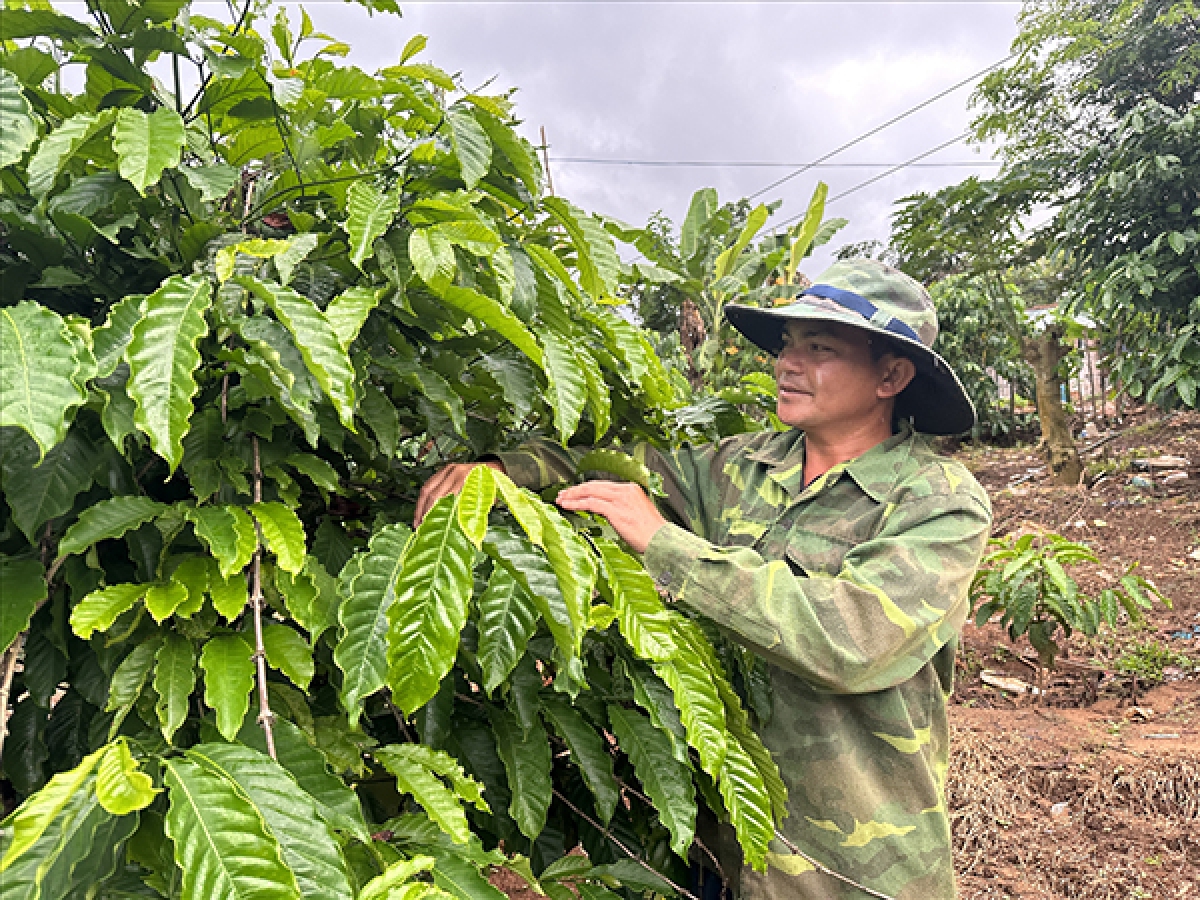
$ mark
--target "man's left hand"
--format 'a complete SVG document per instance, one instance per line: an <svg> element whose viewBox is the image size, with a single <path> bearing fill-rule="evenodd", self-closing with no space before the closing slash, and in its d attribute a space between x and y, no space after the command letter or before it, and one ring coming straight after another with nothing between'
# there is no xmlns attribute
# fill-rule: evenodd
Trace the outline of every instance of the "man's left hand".
<svg viewBox="0 0 1200 900"><path fill-rule="evenodd" d="M667 521L659 512L654 503L639 485L631 483L596 480L563 489L557 496L557 502L562 508L573 511L585 511L603 516L626 543L639 554L644 553L653 536Z"/></svg>

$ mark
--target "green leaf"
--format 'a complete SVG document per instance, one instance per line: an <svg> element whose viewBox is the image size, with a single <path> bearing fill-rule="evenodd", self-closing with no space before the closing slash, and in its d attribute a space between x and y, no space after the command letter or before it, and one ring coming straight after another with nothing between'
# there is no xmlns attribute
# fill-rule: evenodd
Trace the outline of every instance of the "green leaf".
<svg viewBox="0 0 1200 900"><path fill-rule="evenodd" d="M370 313L379 303L382 291L364 286L357 286L347 290L332 299L325 310L325 315L334 331L343 350L348 351Z"/></svg>
<svg viewBox="0 0 1200 900"><path fill-rule="evenodd" d="M457 265L452 245L438 230L430 228L417 228L409 235L408 252L414 269L421 279L435 292L445 290L450 284L456 272Z"/></svg>
<svg viewBox="0 0 1200 900"><path fill-rule="evenodd" d="M612 402L609 387L605 381L600 365L590 351L579 345L575 350L575 356L585 377L587 388L587 407L594 425L594 433L598 438L607 433L611 425L611 416Z"/></svg>
<svg viewBox="0 0 1200 900"><path fill-rule="evenodd" d="M5 435L2 459L4 496L12 512L13 520L31 543L36 545L41 539L40 528L49 520L68 513L74 504L76 496L91 485L98 450L80 428L68 432L65 440L49 451L39 464L37 444L23 435Z"/></svg>
<svg viewBox="0 0 1200 900"><path fill-rule="evenodd" d="M174 633L169 633L157 653L154 680L154 688L158 696L156 710L163 734L167 741L171 742L175 733L187 718L189 700L195 685L195 652L191 640Z"/></svg>
<svg viewBox="0 0 1200 900"><path fill-rule="evenodd" d="M611 602L622 634L639 657L651 661L664 662L674 657L676 650L670 620L652 579L639 563L608 540L597 541L604 562L612 595Z"/></svg>
<svg viewBox="0 0 1200 900"><path fill-rule="evenodd" d="M180 171L195 190L199 192L203 201L208 202L223 200L233 190L240 180L240 173L238 168L219 162L211 165L181 167Z"/></svg>
<svg viewBox="0 0 1200 900"><path fill-rule="evenodd" d="M471 316L509 341L537 365L542 366L543 354L533 335L518 318L497 301L468 288L451 285L438 294L445 303Z"/></svg>
<svg viewBox="0 0 1200 900"><path fill-rule="evenodd" d="M165 584L155 584L148 587L144 599L146 609L155 621L160 624L166 619L175 613L180 606L189 600L190 593L186 585L176 581L172 581Z"/></svg>
<svg viewBox="0 0 1200 900"><path fill-rule="evenodd" d="M315 671L312 649L301 635L293 629L283 624L271 624L263 628L263 642L268 664L283 673L301 690L307 690Z"/></svg>
<svg viewBox="0 0 1200 900"><path fill-rule="evenodd" d="M187 511L187 518L193 524L196 534L204 543L217 561L222 576L227 578L245 568L251 560L257 540L253 522L248 515L238 507L220 506L198 506Z"/></svg>
<svg viewBox="0 0 1200 900"><path fill-rule="evenodd" d="M30 848L34 845L54 820L80 791L106 750L101 748L83 759L74 769L54 775L44 788L28 797L11 816L5 819L4 825L13 829L3 856L0 860L0 874L6 870Z"/></svg>
<svg viewBox="0 0 1200 900"><path fill-rule="evenodd" d="M269 550L275 554L277 563L283 570L294 575L302 571L307 553L306 546L306 538L303 525L294 511L280 502L254 503L249 509L261 530L264 542Z"/></svg>
<svg viewBox="0 0 1200 900"><path fill-rule="evenodd" d="M550 197L544 199L543 204L547 211L563 226L576 250L580 284L583 290L594 299L610 296L615 289L620 269L620 262L610 237L598 220L560 198Z"/></svg>
<svg viewBox="0 0 1200 900"><path fill-rule="evenodd" d="M802 222L792 230L794 238L789 255L786 284L792 284L801 260L807 255L820 228L828 193L828 186L823 182L819 182L814 191ZM766 215L762 216L765 224Z"/></svg>
<svg viewBox="0 0 1200 900"><path fill-rule="evenodd" d="M134 759L124 738L120 738L105 748L98 765L96 787L99 803L110 813L117 816L123 816L148 806L159 792L153 785L153 779L147 774L142 772Z"/></svg>
<svg viewBox="0 0 1200 900"><path fill-rule="evenodd" d="M395 406L383 391L371 385L366 385L358 409L358 414L371 430L383 456L389 459L395 457L400 437L400 429L399 416Z"/></svg>
<svg viewBox="0 0 1200 900"><path fill-rule="evenodd" d="M726 746L726 720L724 706L711 674L699 659L682 649L668 661L653 663L654 670L671 690L683 724L686 730L689 744L698 751L702 768L716 779L719 775L723 764Z"/></svg>
<svg viewBox="0 0 1200 900"><path fill-rule="evenodd" d="M155 518L167 509L166 505L146 497L130 496L118 496L100 502L84 510L59 543L58 552L60 558L84 552L94 544L102 540L117 539Z"/></svg>
<svg viewBox="0 0 1200 900"><path fill-rule="evenodd" d="M24 301L14 306L0 309L0 358L5 362L0 368L0 426L14 426L27 432L36 442L40 451L39 458L66 438L71 411L87 399L84 384L95 372L95 366L80 357L65 323L56 313L30 301Z"/></svg>
<svg viewBox="0 0 1200 900"><path fill-rule="evenodd" d="M602 737L564 697L555 695L541 697L543 713L552 728L566 744L572 758L594 798L596 812L602 823L607 824L611 819L620 798L620 791L613 772L613 759L607 751Z"/></svg>
<svg viewBox="0 0 1200 900"><path fill-rule="evenodd" d="M17 636L28 628L30 619L37 608L47 597L48 593L44 567L36 559L18 559L0 555L0 597L4 598L0 606L0 652L7 651Z"/></svg>
<svg viewBox="0 0 1200 900"><path fill-rule="evenodd" d="M370 837L357 794L338 777L330 772L325 757L311 745L299 727L286 719L276 718L273 728L277 759L315 803L318 815L329 825L352 835L363 843L370 843ZM240 742L266 754L265 737L261 728L254 722L246 721L239 736Z"/></svg>
<svg viewBox="0 0 1200 900"><path fill-rule="evenodd" d="M339 581L339 591L344 599L338 613L342 632L333 658L343 673L341 699L352 726L358 721L363 700L385 685L388 668L387 647L389 611L396 598L396 583L401 571L406 547L412 534L411 529L402 523L384 527L371 538L368 553L348 562Z"/></svg>
<svg viewBox="0 0 1200 900"><path fill-rule="evenodd" d="M320 309L307 298L286 287L266 283L247 277L237 277L236 281L270 306L275 315L291 334L309 370L333 404L343 425L349 430L354 431L353 415L355 404L355 372L346 351L333 327Z"/></svg>
<svg viewBox="0 0 1200 900"><path fill-rule="evenodd" d="M718 209L718 194L714 188L703 188L693 194L681 231L680 250L683 260L690 260L700 248L700 239L705 226Z"/></svg>
<svg viewBox="0 0 1200 900"><path fill-rule="evenodd" d="M737 743L745 754L749 756L761 779L768 798L767 815L780 825L787 816L787 788L772 757L751 725L739 697L730 683L712 646L697 623L677 614L672 616L675 638L680 650L677 658L685 658L703 665L708 671L725 707L725 719L728 729L726 737L727 746ZM747 809L760 810L762 795L751 794L742 799L751 804ZM752 815L743 826L752 837L757 827ZM730 789L746 794L745 788L731 786ZM743 767L745 762L738 760L737 767Z"/></svg>
<svg viewBox="0 0 1200 900"><path fill-rule="evenodd" d="M455 759L443 752L418 744L402 744L377 749L373 754L396 779L398 792L411 794L440 829L461 845L467 843L471 836L470 828L460 802L460 798L487 810L487 805L482 801L481 786L465 774ZM448 786L438 776L450 778L452 789Z"/></svg>
<svg viewBox="0 0 1200 900"><path fill-rule="evenodd" d="M150 439L152 449L167 461L171 472L177 468L184 455L182 439L188 430L194 408L192 399L198 389L194 376L202 358L195 346L208 332L205 314L211 302L211 285L207 279L176 276L168 277L160 288L146 298L144 315L134 328L126 354L131 370L127 390L137 406L133 417L137 425Z"/></svg>
<svg viewBox="0 0 1200 900"><path fill-rule="evenodd" d="M494 148L502 153L508 159L517 175L534 198L539 197L542 192L541 168L533 148L508 125L486 112L476 111L475 118L484 129Z"/></svg>
<svg viewBox="0 0 1200 900"><path fill-rule="evenodd" d="M765 205L761 204L751 211L747 218L746 222L734 243L718 256L714 266L714 280L719 280L734 271L741 255L755 235L760 231L769 216L769 211Z"/></svg>
<svg viewBox="0 0 1200 900"><path fill-rule="evenodd" d="M395 862L389 865L383 873L373 878L362 887L358 900L417 900L422 895L409 893L407 889L414 887L422 889L428 886L420 882L409 884L409 880L418 874L431 869L435 863L434 858L429 856L417 856L411 859Z"/></svg>
<svg viewBox="0 0 1200 900"><path fill-rule="evenodd" d="M160 106L149 115L131 106L118 109L113 135L113 147L117 154L118 172L144 195L148 186L157 182L165 169L178 166L185 143L185 125L180 115L170 107Z"/></svg>
<svg viewBox="0 0 1200 900"><path fill-rule="evenodd" d="M492 147L486 133L468 109L458 106L452 106L446 113L446 122L449 127L451 143L466 189L471 190L487 174L491 165Z"/></svg>
<svg viewBox="0 0 1200 900"><path fill-rule="evenodd" d="M511 713L505 710L489 707L488 711L496 741L496 749L504 765L512 795L508 811L524 835L533 841L543 830L552 796L551 768L552 760L548 739L540 720L535 720L534 727L524 732Z"/></svg>
<svg viewBox="0 0 1200 900"><path fill-rule="evenodd" d="M492 468L485 465L477 465L469 473L458 495L455 510L459 525L463 532L478 549L481 545L488 527L488 517L496 498L496 488Z"/></svg>
<svg viewBox="0 0 1200 900"><path fill-rule="evenodd" d="M364 261L374 256L373 246L376 239L385 233L390 226L399 208L399 195L394 193L384 194L371 185L363 181L355 181L347 193L347 218L345 226L350 239L350 259L361 270Z"/></svg>
<svg viewBox="0 0 1200 900"><path fill-rule="evenodd" d="M506 895L491 884L476 865L460 857L448 854L439 856L433 870L434 884L459 900L505 900Z"/></svg>
<svg viewBox="0 0 1200 900"><path fill-rule="evenodd" d="M730 740L727 745L717 784L746 861L755 871L764 872L769 844L774 837L771 800L760 774L751 757L736 740Z"/></svg>
<svg viewBox="0 0 1200 900"><path fill-rule="evenodd" d="M560 442L565 445L578 428L581 416L588 399L587 378L569 340L553 332L545 332L542 338L545 354L543 363L549 384L547 399L554 413L554 419Z"/></svg>
<svg viewBox="0 0 1200 900"><path fill-rule="evenodd" d="M624 887L635 894L642 895L649 892L667 897L677 896L675 890L653 868L649 869L639 860L628 858L622 858L613 863L594 867L589 873L589 877L599 879L615 879ZM584 883L580 885L580 897L584 900L607 900L612 892L594 893L590 890L600 885Z"/></svg>
<svg viewBox="0 0 1200 900"><path fill-rule="evenodd" d="M236 744L209 743L192 748L187 753L188 760L197 763L208 772L235 786L261 817L268 833L278 841L283 861L294 875L301 895L306 900L350 900L354 895L336 839L318 813L316 804L299 786L287 770L264 754Z"/></svg>
<svg viewBox="0 0 1200 900"><path fill-rule="evenodd" d="M128 713L140 697L155 663L156 656L162 642L161 637L153 636L138 645L123 659L114 672L110 681L108 698L104 711L117 713L113 720L110 732L110 739L115 735Z"/></svg>
<svg viewBox="0 0 1200 900"><path fill-rule="evenodd" d="M606 348L621 366L620 374L630 386L640 387L654 404L669 405L673 403L673 390L663 365L642 331L626 320L606 309L598 308L585 312L585 317L600 329L604 336Z"/></svg>
<svg viewBox="0 0 1200 900"><path fill-rule="evenodd" d="M496 565L493 569L487 588L477 601L479 616L477 624L478 640L477 658L483 674L485 691L490 695L500 683L506 679L524 653L528 642L537 629L538 613L534 601L506 568Z"/></svg>
<svg viewBox="0 0 1200 900"><path fill-rule="evenodd" d="M4 872L0 883L5 897L60 898L85 896L87 891L113 874L117 867L119 853L125 841L136 826L138 817L114 818L102 807L97 799L94 776L88 776L32 847ZM7 843L8 826L0 829L0 842Z"/></svg>
<svg viewBox="0 0 1200 900"><path fill-rule="evenodd" d="M526 253L550 279L553 283L561 285L566 288L571 295L577 299L582 300L583 295L578 286L573 280L562 262L552 249L536 244L526 243L522 248Z"/></svg>
<svg viewBox="0 0 1200 900"><path fill-rule="evenodd" d="M275 573L276 586L284 597L289 612L298 624L309 632L314 645L324 631L336 623L337 610L339 605L336 582L314 556L310 555L306 558L304 570L297 576L293 576L277 567Z"/></svg>
<svg viewBox="0 0 1200 900"><path fill-rule="evenodd" d="M148 586L143 584L117 584L88 593L71 611L70 622L72 629L76 635L85 640L89 640L95 631L107 631L121 614L132 608L134 604L144 596Z"/></svg>
<svg viewBox="0 0 1200 900"><path fill-rule="evenodd" d="M584 633L587 631L591 602L597 579L597 562L586 542L566 519L553 507L539 502L539 511L543 519L542 544L559 585L571 626L574 642L572 651L565 654L570 657L579 655Z"/></svg>
<svg viewBox="0 0 1200 900"><path fill-rule="evenodd" d="M111 375L122 360L136 324L140 320L145 299L144 295L127 295L110 308L105 324L93 330L93 348L97 364L97 376L103 378Z"/></svg>
<svg viewBox="0 0 1200 900"><path fill-rule="evenodd" d="M410 59L422 51L427 46L427 38L425 35L415 34L408 40L400 54L400 64L404 64Z"/></svg>
<svg viewBox="0 0 1200 900"><path fill-rule="evenodd" d="M166 833L173 843L176 862L182 873L182 900L209 900L220 897L232 900L300 900L301 896L294 874L284 863L279 842L267 832L262 816L238 786L189 759L176 757L164 759L164 782L169 792L170 804L166 818Z"/></svg>
<svg viewBox="0 0 1200 900"><path fill-rule="evenodd" d="M20 81L10 71L0 69L0 168L5 168L20 161L25 153L37 138L37 126L33 116L33 109L23 93Z"/></svg>
<svg viewBox="0 0 1200 900"><path fill-rule="evenodd" d="M407 717L434 696L441 681L454 663L473 585L472 570L474 546L458 524L454 497L446 497L437 502L423 520L407 550L395 588L395 601L388 610L388 681L394 701Z"/></svg>
<svg viewBox="0 0 1200 900"><path fill-rule="evenodd" d="M242 634L225 634L208 639L201 652L200 664L205 674L205 704L216 711L218 731L229 741L235 740L241 728L249 707L249 695L254 686L255 666L253 659L254 648Z"/></svg>
<svg viewBox="0 0 1200 900"><path fill-rule="evenodd" d="M28 165L28 185L30 193L40 199L50 192L59 174L76 151L101 130L111 125L113 113L111 109L96 115L81 114L70 117L42 139Z"/></svg>
<svg viewBox="0 0 1200 900"><path fill-rule="evenodd" d="M569 658L575 655L576 637L572 619L554 571L545 557L534 545L510 529L492 527L484 541L484 550L495 562L513 576L531 599L548 626L557 646L564 656ZM503 479L497 478L498 485L503 484Z"/></svg>
<svg viewBox="0 0 1200 900"><path fill-rule="evenodd" d="M642 714L611 703L608 708L610 725L620 747L628 756L638 777L672 837L671 846L676 854L685 859L695 833L696 805L690 770L673 756L669 739Z"/></svg>

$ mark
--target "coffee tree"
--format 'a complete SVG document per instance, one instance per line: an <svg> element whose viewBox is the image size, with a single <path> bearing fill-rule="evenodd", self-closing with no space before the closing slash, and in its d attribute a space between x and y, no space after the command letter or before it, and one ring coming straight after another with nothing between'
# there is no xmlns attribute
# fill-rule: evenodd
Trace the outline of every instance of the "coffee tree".
<svg viewBox="0 0 1200 900"><path fill-rule="evenodd" d="M732 823L749 863L761 869L786 792L751 723L770 714L761 666L681 611L665 608L649 576L601 523L573 518L486 467L410 529L416 489L439 464L509 448L537 435L595 445L667 439L676 392L644 336L608 303L625 273L606 222L545 193L534 149L515 132L509 96L476 94L421 57L425 38L412 37L393 65L371 75L345 62L347 45L253 1L220 22L183 0L96 0L85 22L41 6L6 8L0 22L0 473L0 649L4 820L0 828L0 897L389 898L499 896L485 878L489 865L510 865L551 897L605 898L617 890L670 892L693 842L698 807ZM628 457L602 449L586 458L586 470L645 478Z"/></svg>

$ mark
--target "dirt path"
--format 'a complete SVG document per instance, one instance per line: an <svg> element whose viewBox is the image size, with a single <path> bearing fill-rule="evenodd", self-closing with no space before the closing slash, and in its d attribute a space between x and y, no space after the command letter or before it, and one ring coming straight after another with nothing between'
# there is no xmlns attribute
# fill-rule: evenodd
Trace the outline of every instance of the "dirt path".
<svg viewBox="0 0 1200 900"><path fill-rule="evenodd" d="M1073 638L1066 668L1052 679L1042 704L983 684L982 670L1033 682L1033 667L1019 660L1005 633L996 625L965 628L959 681L951 714L955 737L948 796L962 897L1109 900L1200 898L1200 415L1188 414L1143 423L1106 444L1090 458L1093 488L1054 488L1033 477L1011 487L1040 463L1029 448L965 450L960 454L993 497L997 535L1040 526L1086 542L1097 552L1102 564L1075 570L1082 591L1094 594L1118 578L1132 562L1174 602L1173 609L1153 608L1143 624L1093 639ZM1188 478L1164 483L1162 476L1134 470L1133 459L1169 455L1189 459ZM1099 696L1093 703L1081 663L1107 671L1089 677ZM1146 691L1147 675L1163 671L1163 684Z"/></svg>

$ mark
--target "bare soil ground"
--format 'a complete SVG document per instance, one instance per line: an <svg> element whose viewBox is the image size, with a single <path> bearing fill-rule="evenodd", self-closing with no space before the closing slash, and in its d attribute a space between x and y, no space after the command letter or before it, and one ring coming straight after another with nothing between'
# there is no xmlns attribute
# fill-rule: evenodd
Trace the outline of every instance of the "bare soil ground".
<svg viewBox="0 0 1200 900"><path fill-rule="evenodd" d="M1143 622L1089 639L1072 637L1069 657L1048 679L1044 698L1002 691L981 681L984 670L1034 683L1035 670L998 625L967 626L951 717L954 739L948 794L962 897L1094 900L1200 898L1200 414L1143 415L1114 428L1122 432L1087 456L1090 486L1056 488L1035 472L1041 461L1032 447L963 449L958 453L989 491L994 504L996 536L1034 528L1048 529L1088 543L1101 559L1100 565L1080 566L1073 573L1083 591L1093 595L1117 579L1131 562L1173 602L1173 608L1154 607ZM1172 480L1134 469L1134 458L1169 456L1188 458L1187 478Z"/></svg>

